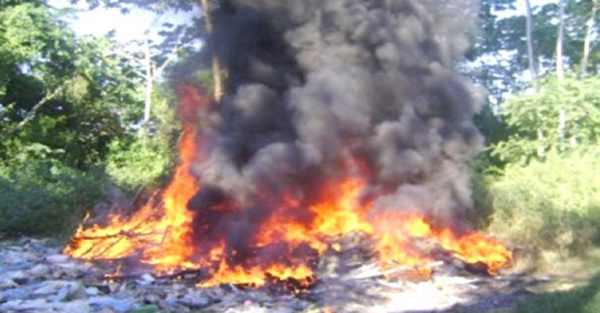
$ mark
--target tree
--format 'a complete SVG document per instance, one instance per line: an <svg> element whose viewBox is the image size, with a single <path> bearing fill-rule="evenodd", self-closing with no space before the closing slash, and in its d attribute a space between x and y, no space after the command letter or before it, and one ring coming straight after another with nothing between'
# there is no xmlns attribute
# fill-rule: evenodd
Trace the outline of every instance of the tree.
<svg viewBox="0 0 600 313"><path fill-rule="evenodd" d="M518 163L526 163L533 158L538 157L537 149L541 146L547 151L554 150L563 153L580 147L593 146L600 142L600 97L596 91L600 78L596 76L583 79L579 79L571 75L565 75L563 81L559 82L557 77L553 76L546 77L539 82L537 93L529 94L522 94L503 104L503 117L513 132L508 139L493 146L493 154L506 161ZM572 138L581 144L575 146L561 140L560 130L565 138ZM562 121L556 118L562 110L569 113L569 119ZM538 129L546 135L541 138L536 134Z"/></svg>
<svg viewBox="0 0 600 313"><path fill-rule="evenodd" d="M531 7L530 0L525 0L527 14L526 12L527 30L526 29L527 37L527 42L528 60L530 76L532 81L535 81L537 77L536 64L534 55L533 38L532 32L533 28L533 22L532 11Z"/></svg>
<svg viewBox="0 0 600 313"><path fill-rule="evenodd" d="M222 80L221 69L220 61L218 56L214 52L211 58L211 63L213 75L214 87L214 98L216 102L220 102L223 96L224 92L224 88ZM207 35L209 40L211 42L214 31L212 20L209 0L201 0L202 9L203 9Z"/></svg>
<svg viewBox="0 0 600 313"><path fill-rule="evenodd" d="M140 98L135 92L141 81L130 64L122 59L111 54L115 44L108 38L77 38L61 18L67 12L54 10L41 1L15 1L0 7L0 104L1 155L0 159L9 159L29 144L41 144L61 153L61 159L70 165L85 168L102 163L106 156L109 143L115 138L126 135L126 125L135 117Z"/></svg>
<svg viewBox="0 0 600 313"><path fill-rule="evenodd" d="M559 0L559 21L557 38L556 43L556 71L559 82L563 80L564 76L564 72L563 49L564 25L565 5L564 0Z"/></svg>
<svg viewBox="0 0 600 313"><path fill-rule="evenodd" d="M592 35L595 27L595 21L598 9L598 0L592 0L592 6L589 18L586 24L586 32L584 41L583 54L581 61L580 71L582 76L586 76L588 65L590 55Z"/></svg>
<svg viewBox="0 0 600 313"><path fill-rule="evenodd" d="M188 11L199 5L203 13L202 19L196 20L194 25L189 25L189 29L193 30L197 34L202 35L198 39L203 39L206 52L209 54L210 66L212 73L212 88L215 101L219 102L224 95L223 68L219 57L212 46L213 41L211 37L213 36L214 26L212 19L212 13L220 9L225 5L226 1L222 0L120 0L116 1L110 0L82 0L89 4L91 9L101 5L111 8L118 8L125 12L135 8L147 9L156 12L163 12L169 10L183 10ZM151 76L147 76L147 85L146 94L147 104L150 98L151 90ZM198 32L197 24L201 22L204 24L204 32ZM146 59L146 64L149 65L151 60ZM146 112L148 113L149 106L146 104ZM71 0L78 3L81 0Z"/></svg>
<svg viewBox="0 0 600 313"><path fill-rule="evenodd" d="M116 54L132 63L138 70L138 75L144 79L144 113L142 122L145 128L150 121L153 93L156 85L170 65L183 55L188 54L198 40L189 34L192 28L187 28L183 26L176 26L171 24L165 23L164 28L159 34L163 36L157 40L152 38L147 30L143 39L133 41L117 50Z"/></svg>

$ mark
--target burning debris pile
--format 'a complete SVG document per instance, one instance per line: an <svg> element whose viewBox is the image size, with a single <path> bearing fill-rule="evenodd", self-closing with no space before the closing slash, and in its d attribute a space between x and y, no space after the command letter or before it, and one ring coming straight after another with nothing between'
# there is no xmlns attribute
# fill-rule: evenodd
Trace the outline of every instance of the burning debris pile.
<svg viewBox="0 0 600 313"><path fill-rule="evenodd" d="M180 163L169 186L161 193L160 200L148 204L129 216L112 214L105 224L80 228L65 252L78 259L131 259L151 267L155 273L171 273L187 269L202 270L201 287L226 283L259 286L269 282L292 280L305 287L315 280L314 270L320 257L328 252L352 248L339 243L343 237L362 233L382 272L403 266L427 275L437 255L422 247L424 241L465 264L480 264L491 275L509 263L512 255L505 246L468 228L464 214L471 206L468 171L465 162L477 154L484 141L472 121L483 97L470 82L452 71L453 64L467 47L464 31L460 32L447 8L435 1L291 0L223 0L216 16L215 38L210 46L228 69L227 95L221 103L211 103L192 86L180 86L183 133L179 147Z"/></svg>
<svg viewBox="0 0 600 313"><path fill-rule="evenodd" d="M551 284L557 288L565 286L554 281L517 277L487 277L479 275L444 275L438 271L430 280L416 282L406 281L391 283L387 280L366 279L356 280L343 280L325 277L309 290L296 294L285 292L274 292L272 288L244 288L244 286L224 285L207 288L198 288L184 280L160 278L148 273L125 280L106 280L103 275L111 272L112 268L105 261L95 265L83 260L75 260L63 254L46 240L23 238L0 241L0 312L72 313L113 312L121 313L188 312L318 313L343 312L406 312L442 310L454 307L465 307L470 312L486 312L492 308L509 307L529 296L541 287Z"/></svg>

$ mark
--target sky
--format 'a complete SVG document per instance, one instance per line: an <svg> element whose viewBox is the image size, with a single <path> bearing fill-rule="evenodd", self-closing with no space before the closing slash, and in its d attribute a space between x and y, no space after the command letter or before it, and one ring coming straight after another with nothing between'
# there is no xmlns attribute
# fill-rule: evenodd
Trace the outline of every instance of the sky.
<svg viewBox="0 0 600 313"><path fill-rule="evenodd" d="M147 29L156 30L162 23L169 22L175 24L189 21L192 16L200 14L198 10L190 12L169 12L158 15L149 11L141 10L133 10L129 13L125 15L116 9L111 9L100 8L90 11L84 11L77 13L75 19L71 21L74 30L80 35L89 34L97 36L101 36L112 30L116 30L116 41L125 42L142 37ZM68 0L48 0L49 4L58 8L72 7ZM557 2L557 0L530 0L533 7L553 2ZM517 7L516 11L520 14L525 14L524 0L517 0ZM78 6L83 9L83 5Z"/></svg>
<svg viewBox="0 0 600 313"><path fill-rule="evenodd" d="M48 0L49 4L57 8L62 8L73 7L82 9L82 11L77 13L70 21L73 28L78 35L88 35L101 36L113 30L116 32L115 39L120 42L127 42L131 40L142 38L148 28L152 32L158 30L161 24L167 22L177 24L188 22L196 14L200 14L198 10L190 12L168 12L158 15L152 12L144 10L133 10L127 14L123 14L117 9L98 8L92 11L84 10L85 6L82 4L75 6L71 5L68 0Z"/></svg>

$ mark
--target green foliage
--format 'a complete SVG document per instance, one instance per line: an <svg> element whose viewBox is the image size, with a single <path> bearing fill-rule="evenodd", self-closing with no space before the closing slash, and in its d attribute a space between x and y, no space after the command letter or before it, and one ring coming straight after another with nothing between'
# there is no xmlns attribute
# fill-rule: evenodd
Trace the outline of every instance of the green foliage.
<svg viewBox="0 0 600 313"><path fill-rule="evenodd" d="M572 253L582 253L592 244L597 244L600 234L597 226L600 222L600 178L597 174L600 170L600 148L591 147L582 151L571 152L560 155L556 152L551 152L543 162L535 160L525 166L512 164L506 167L502 176L496 177L488 177L487 194L480 193L479 205L491 205L493 209L490 222L489 230L508 242L526 246L532 249L560 251L565 255Z"/></svg>
<svg viewBox="0 0 600 313"><path fill-rule="evenodd" d="M128 131L140 118L143 107L141 88L143 84L138 67L116 53L117 45L111 38L76 37L63 18L69 10L57 11L41 0L12 0L0 2L0 232L9 234L44 235L68 234L70 228L80 221L84 211L90 209L103 193L103 180L95 172L106 164L110 142L128 139Z"/></svg>
<svg viewBox="0 0 600 313"><path fill-rule="evenodd" d="M167 174L171 164L170 154L173 152L163 145L154 141L148 141L145 145L141 140L137 140L127 145L116 141L111 146L111 152L106 169L108 175L120 186L130 190L143 186L156 184Z"/></svg>
<svg viewBox="0 0 600 313"><path fill-rule="evenodd" d="M54 151L46 146L37 144L26 147L15 159L0 163L0 233L12 235L57 235L68 236L82 217L85 211L91 208L101 195L103 190L101 180L93 176L69 167L56 160L63 152Z"/></svg>
<svg viewBox="0 0 600 313"><path fill-rule="evenodd" d="M517 313L561 313L565 312L574 313L595 313L600 312L600 277L595 277L586 285L567 291L561 291L543 294L527 300L521 301L515 309L510 311Z"/></svg>
<svg viewBox="0 0 600 313"><path fill-rule="evenodd" d="M0 120L0 160L9 160L25 146L37 143L65 151L61 159L69 165L83 169L101 165L108 152L108 144L114 139L126 135L126 125L140 118L142 101L139 91L142 82L134 66L114 53L116 44L110 38L77 38L62 19L64 12L54 10L46 5L44 1L23 1L0 5Z"/></svg>
<svg viewBox="0 0 600 313"><path fill-rule="evenodd" d="M597 91L597 87L600 82L600 78L595 76L584 79L566 78L561 84L552 76L539 83L536 92L521 95L504 103L502 115L513 132L506 141L502 141L492 146L492 154L507 162L519 162L524 164L538 155L538 149L549 150L556 150L562 153L582 147L599 143L600 119L600 95ZM565 121L564 127L561 127L561 111L564 111Z"/></svg>
<svg viewBox="0 0 600 313"><path fill-rule="evenodd" d="M110 178L123 188L132 191L142 186L152 186L160 184L167 175L169 170L172 166L174 151L173 147L176 140L176 135L179 130L173 108L168 104L174 102L174 97L166 86L159 86L153 96L154 114L146 128L140 130L139 134L130 140L122 141L116 140L111 143L106 167L106 171Z"/></svg>

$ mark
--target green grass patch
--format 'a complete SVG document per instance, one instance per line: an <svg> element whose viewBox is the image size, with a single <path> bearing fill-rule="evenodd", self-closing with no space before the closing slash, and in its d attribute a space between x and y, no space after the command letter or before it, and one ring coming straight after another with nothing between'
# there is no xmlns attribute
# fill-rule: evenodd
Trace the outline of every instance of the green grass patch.
<svg viewBox="0 0 600 313"><path fill-rule="evenodd" d="M565 291L559 291L541 294L529 299L520 302L512 312L517 313L570 313L595 313L600 312L600 276L595 276L588 284Z"/></svg>

